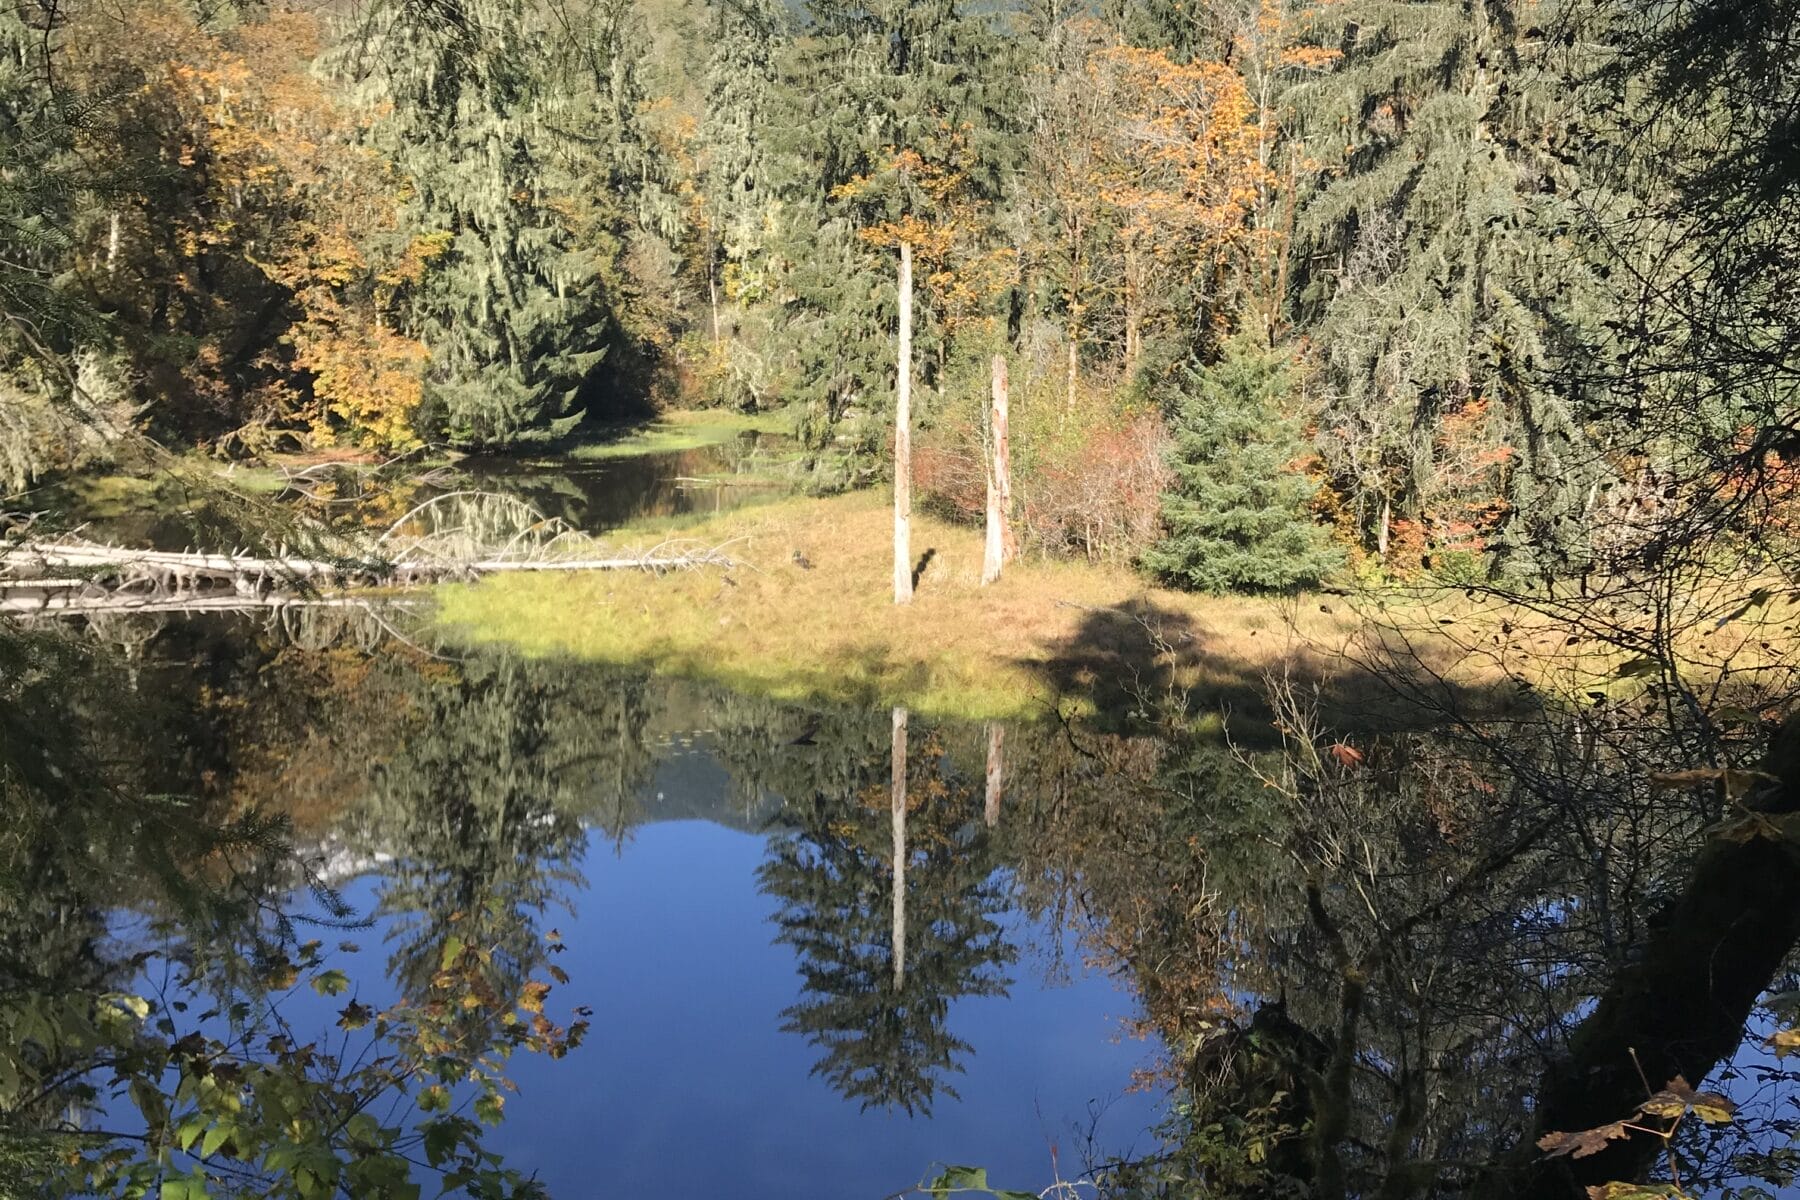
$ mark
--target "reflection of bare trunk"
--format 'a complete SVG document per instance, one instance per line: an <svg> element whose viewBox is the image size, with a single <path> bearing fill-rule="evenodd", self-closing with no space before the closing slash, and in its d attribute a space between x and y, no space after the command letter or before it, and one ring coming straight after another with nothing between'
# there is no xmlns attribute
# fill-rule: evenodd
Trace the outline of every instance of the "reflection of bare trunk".
<svg viewBox="0 0 1800 1200"><path fill-rule="evenodd" d="M905 877L906 861L907 731L908 709L898 706L892 710L892 799L893 877L892 948L895 990L903 989L905 980L906 888Z"/></svg>
<svg viewBox="0 0 1800 1200"><path fill-rule="evenodd" d="M1012 536L1009 525L1011 501L1009 431L1009 392L1007 362L1003 355L995 355L992 362L992 390L993 406L991 420L992 455L988 470L986 540L982 581L983 586L999 580L1004 563L1013 556Z"/></svg>
<svg viewBox="0 0 1800 1200"><path fill-rule="evenodd" d="M913 590L910 555L910 376L912 330L912 252L909 243L900 245L899 292L899 342L895 421L894 504L894 593L896 605L911 602Z"/></svg>
<svg viewBox="0 0 1800 1200"><path fill-rule="evenodd" d="M991 829L998 826L1003 790L1003 727L997 723L991 723L988 728L989 735L986 780L986 793L984 815L986 825Z"/></svg>

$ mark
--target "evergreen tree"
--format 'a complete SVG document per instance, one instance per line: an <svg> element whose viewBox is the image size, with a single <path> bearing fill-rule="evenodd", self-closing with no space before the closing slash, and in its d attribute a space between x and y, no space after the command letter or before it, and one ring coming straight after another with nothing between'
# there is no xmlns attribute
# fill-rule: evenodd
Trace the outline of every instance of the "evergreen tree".
<svg viewBox="0 0 1800 1200"><path fill-rule="evenodd" d="M803 431L816 446L835 440L857 452L873 452L883 441L894 369L891 336L896 321L892 253L866 243L861 230L906 216L924 216L918 195L903 188L866 191L848 203L842 194L889 169L898 152L913 151L935 164L956 161L971 193L990 202L1002 195L1018 140L1010 135L1017 98L1009 92L991 16L967 11L955 0L919 4L893 0L868 5L816 0L778 88L775 160L783 216L772 246L784 264L779 335L790 356L791 391L808 409ZM926 304L916 337L924 384L934 385L943 331Z"/></svg>
<svg viewBox="0 0 1800 1200"><path fill-rule="evenodd" d="M606 351L602 296L593 259L574 237L566 206L544 186L557 152L577 152L575 139L551 120L554 103L546 88L555 40L532 27L528 10L494 0L457 0L430 8L386 0L370 10L357 65L389 108L376 136L415 184L409 222L430 249L431 265L413 303L411 329L432 352L425 402L429 421L458 445L497 445L567 429L580 390ZM581 39L592 31L576 27L555 36Z"/></svg>
<svg viewBox="0 0 1800 1200"><path fill-rule="evenodd" d="M7 266L0 274L0 313L8 318L4 343L9 351L22 349L20 320L37 329L48 321L62 326L79 315L69 311L69 298L51 286L55 271L69 245L70 207L74 192L65 161L77 131L65 100L52 88L53 70L49 49L58 19L55 8L26 3L0 11L0 252ZM56 339L68 331L54 327L46 336Z"/></svg>
<svg viewBox="0 0 1800 1200"><path fill-rule="evenodd" d="M908 756L909 785L903 980L897 983L890 918L895 889L885 777L891 773L891 758L867 721L821 729L817 782L810 793L791 793L758 878L761 889L779 902L777 940L794 948L805 993L784 1015L784 1031L803 1035L821 1054L812 1071L865 1108L876 1106L928 1113L938 1092L957 1096L947 1077L960 1072L971 1047L946 1028L952 1003L963 996L1004 996L1011 982L1004 970L1018 958L999 920L1008 903L989 833L973 825L981 810L973 781L954 770L937 735L929 730Z"/></svg>
<svg viewBox="0 0 1800 1200"><path fill-rule="evenodd" d="M765 296L763 254L772 218L774 197L766 134L788 18L785 8L775 0L721 0L716 6L712 49L706 72L707 112L702 134L706 152L704 195L717 243L708 249L727 265L731 293L749 299Z"/></svg>
<svg viewBox="0 0 1800 1200"><path fill-rule="evenodd" d="M1321 28L1320 47L1343 49L1335 72L1292 91L1311 154L1328 167L1302 208L1298 226L1299 324L1311 327L1324 370L1324 446L1333 469L1355 500L1363 527L1385 549L1390 512L1428 520L1442 492L1433 483L1443 418L1473 403L1493 402L1506 416L1499 426L1511 459L1501 487L1509 514L1503 536L1517 562L1549 568L1582 559L1580 518L1592 477L1579 397L1558 393L1556 368L1595 343L1606 310L1603 289L1577 233L1582 221L1572 199L1581 181L1567 95L1525 55L1526 32L1508 0L1353 4Z"/></svg>
<svg viewBox="0 0 1800 1200"><path fill-rule="evenodd" d="M1581 80L1587 133L1608 144L1607 178L1630 198L1595 212L1612 237L1610 262L1626 282L1616 353L1592 355L1579 374L1612 395L1617 443L1656 454L1660 475L1611 492L1613 511L1645 501L1663 511L1662 528L1644 547L1650 554L1734 527L1766 552L1784 554L1800 406L1800 196L1800 10L1784 0L1701 0L1674 8L1602 7L1603 41L1618 52Z"/></svg>
<svg viewBox="0 0 1800 1200"><path fill-rule="evenodd" d="M396 855L384 868L377 911L390 919L390 974L405 986L421 989L438 969L450 938L488 948L495 990L516 989L540 963L544 951L539 922L579 880L586 839L573 798L581 749L569 735L573 674L505 661L472 663L447 682L419 678L426 691L416 699L419 721L406 738L404 750L379 768L363 811L366 842Z"/></svg>
<svg viewBox="0 0 1800 1200"><path fill-rule="evenodd" d="M67 16L55 5L29 1L0 10L0 487L22 488L49 465L67 465L69 436L83 424L109 437L120 432L104 410L109 383L93 372L102 359L94 350L112 340L110 328L82 290L70 287L66 269L75 243L71 235L84 189L100 180L77 156L79 136L94 115L56 83L56 48Z"/></svg>
<svg viewBox="0 0 1800 1200"><path fill-rule="evenodd" d="M546 9L533 18L547 52L546 123L558 153L547 163L544 187L566 218L579 266L597 274L598 288L591 333L604 341L608 351L590 390L627 409L640 408L652 389L657 360L676 315L672 310L673 281L647 266L650 260L668 257L685 232L670 147L658 143L645 118L654 101L644 77L651 44L650 29L631 0L545 0Z"/></svg>
<svg viewBox="0 0 1800 1200"><path fill-rule="evenodd" d="M1176 585L1215 593L1238 589L1276 591L1316 583L1340 564L1341 556L1306 510L1316 486L1293 468L1307 449L1293 422L1281 411L1292 392L1291 373L1285 357L1240 338L1229 344L1223 358L1210 368L1188 370L1186 384L1175 398L1171 419L1176 441L1170 464L1176 489L1164 498L1166 537L1143 556L1145 566Z"/></svg>

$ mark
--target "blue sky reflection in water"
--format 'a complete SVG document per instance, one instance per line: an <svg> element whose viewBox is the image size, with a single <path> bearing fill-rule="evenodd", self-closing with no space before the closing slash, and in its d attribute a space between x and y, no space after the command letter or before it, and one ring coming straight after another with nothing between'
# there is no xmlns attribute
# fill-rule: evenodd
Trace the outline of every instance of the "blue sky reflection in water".
<svg viewBox="0 0 1800 1200"><path fill-rule="evenodd" d="M571 981L553 992L547 1010L559 1016L578 1003L594 1009L586 1043L562 1061L520 1054L507 1071L519 1088L488 1144L513 1166L536 1171L557 1200L612 1195L876 1199L920 1181L934 1161L986 1165L997 1185L1038 1190L1052 1181L1052 1141L1065 1176L1079 1174L1087 1135L1103 1154L1148 1150L1162 1098L1130 1090L1132 1070L1153 1060L1159 1046L1127 1035L1123 1020L1134 1012L1134 997L1106 976L1084 970L1072 940L1009 909L999 920L1018 953L1005 994L952 1000L947 1029L972 1049L956 1058L965 1071L944 1077L961 1098L938 1092L926 1113L860 1106L810 1071L820 1052L801 1034L783 1031L784 1013L803 991L792 947L776 942L778 901L759 889L758 872L769 854L759 815L730 811L727 774L701 746L670 746L639 801L648 820L618 842L594 829L580 870L586 881L565 891L567 907L543 913L541 926L559 930L567 950L556 959ZM342 934L361 951L336 961L350 971L365 1002L387 1000L393 984L378 983L388 949L379 920L375 928ZM344 887L344 897L360 914L377 911L384 877L377 866ZM326 1026L341 1003L302 994L296 1024Z"/></svg>

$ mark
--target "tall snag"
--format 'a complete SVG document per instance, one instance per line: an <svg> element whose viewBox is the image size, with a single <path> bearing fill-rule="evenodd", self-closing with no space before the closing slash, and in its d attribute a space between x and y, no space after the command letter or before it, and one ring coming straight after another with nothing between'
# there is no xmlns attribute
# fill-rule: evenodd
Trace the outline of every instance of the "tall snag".
<svg viewBox="0 0 1800 1200"><path fill-rule="evenodd" d="M1009 433L1009 387L1007 363L1004 355L994 355L992 362L992 406L990 422L991 450L987 473L986 535L982 581L983 587L1000 579L1004 564L1016 555L1010 525L1011 495Z"/></svg>
<svg viewBox="0 0 1800 1200"><path fill-rule="evenodd" d="M911 470L910 420L910 396L912 345L912 246L903 240L900 244L900 261L898 286L899 342L896 390L894 469L894 588L896 604L909 603L914 592L910 554Z"/></svg>

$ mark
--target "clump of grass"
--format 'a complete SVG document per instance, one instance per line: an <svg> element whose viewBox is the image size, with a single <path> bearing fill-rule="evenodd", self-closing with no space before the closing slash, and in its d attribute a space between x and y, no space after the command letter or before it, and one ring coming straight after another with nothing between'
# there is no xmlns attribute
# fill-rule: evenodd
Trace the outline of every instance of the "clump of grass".
<svg viewBox="0 0 1800 1200"><path fill-rule="evenodd" d="M1198 597L1151 589L1126 570L1072 562L1020 561L994 587L980 588L981 533L914 516L914 551L927 559L912 605L891 604L891 509L881 493L861 493L827 499L791 499L714 518L685 530L686 536L711 546L731 541L727 552L748 565L732 572L546 574L505 576L442 589L438 621L454 640L509 644L527 653L639 665L783 698L874 705L903 704L926 714L973 719L1014 719L1119 706L1177 691L1196 703L1253 704L1261 694L1263 672L1303 660L1314 674L1330 669L1301 644L1331 645L1350 631L1354 617L1321 613L1318 604L1236 597ZM1250 629L1251 617L1288 631ZM658 538L637 533L631 539L645 549Z"/></svg>

